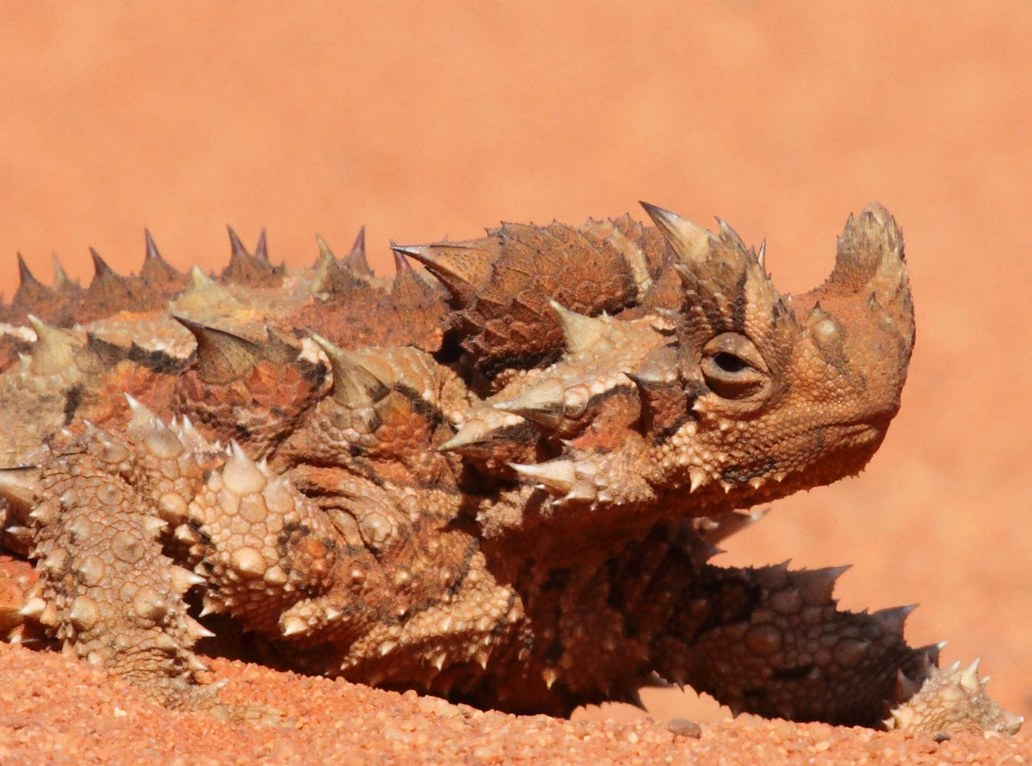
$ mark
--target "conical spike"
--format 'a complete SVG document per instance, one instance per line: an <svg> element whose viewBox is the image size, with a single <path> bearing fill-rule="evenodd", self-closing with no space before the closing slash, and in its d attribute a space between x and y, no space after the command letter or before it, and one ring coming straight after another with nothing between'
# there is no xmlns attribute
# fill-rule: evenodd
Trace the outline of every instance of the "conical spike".
<svg viewBox="0 0 1032 766"><path fill-rule="evenodd" d="M319 256L318 261L319 265L327 265L335 260L335 256L330 247L323 237L318 232L315 235L319 252Z"/></svg>
<svg viewBox="0 0 1032 766"><path fill-rule="evenodd" d="M644 358L635 370L623 373L641 389L650 392L660 389L668 388L680 382L676 351L671 346L656 350Z"/></svg>
<svg viewBox="0 0 1032 766"><path fill-rule="evenodd" d="M885 728L890 731L897 729L907 730L914 724L915 715L913 711L909 708L904 707L891 711L891 717L883 721Z"/></svg>
<svg viewBox="0 0 1032 766"><path fill-rule="evenodd" d="M820 606L830 603L836 581L843 573L849 569L851 565L845 565L811 570L799 570L793 573L794 583L807 605Z"/></svg>
<svg viewBox="0 0 1032 766"><path fill-rule="evenodd" d="M365 237L365 226L363 225L359 230L352 246L349 252L344 259L344 264L354 272L364 276L371 276L373 273L366 258Z"/></svg>
<svg viewBox="0 0 1032 766"><path fill-rule="evenodd" d="M309 629L308 623L302 618L294 616L290 616L281 621L281 635L284 637L307 633Z"/></svg>
<svg viewBox="0 0 1032 766"><path fill-rule="evenodd" d="M135 398L129 394L123 394L130 408L130 420L126 427L130 433L137 432L150 428L151 424L157 419L153 412Z"/></svg>
<svg viewBox="0 0 1032 766"><path fill-rule="evenodd" d="M187 448L195 451L200 450L205 450L209 448L207 441L203 436L196 428L191 420L188 416L183 415L181 423L177 431L177 435L180 440Z"/></svg>
<svg viewBox="0 0 1032 766"><path fill-rule="evenodd" d="M14 542L16 548L22 548L26 549L31 546L33 538L32 530L26 526L16 524L7 526L5 532Z"/></svg>
<svg viewBox="0 0 1032 766"><path fill-rule="evenodd" d="M267 246L267 237L266 230L263 228L260 233L259 238L254 253L254 258L259 261L267 265L271 262L269 262Z"/></svg>
<svg viewBox="0 0 1032 766"><path fill-rule="evenodd" d="M693 493L706 483L708 483L709 477L707 473L700 468L691 468L689 470L690 482L689 493Z"/></svg>
<svg viewBox="0 0 1032 766"><path fill-rule="evenodd" d="M35 467L0 468L0 498L4 499L14 507L26 512L31 508L35 501L39 476L39 469Z"/></svg>
<svg viewBox="0 0 1032 766"><path fill-rule="evenodd" d="M261 491L267 483L267 478L256 463L251 459L234 439L230 446L231 456L222 469L222 478L227 488L238 496L244 496L254 494Z"/></svg>
<svg viewBox="0 0 1032 766"><path fill-rule="evenodd" d="M960 673L959 682L962 687L971 692L978 692L982 685L979 680L978 671L980 660L976 659Z"/></svg>
<svg viewBox="0 0 1032 766"><path fill-rule="evenodd" d="M144 519L142 523L143 528L152 535L158 535L164 531L168 526L167 522L156 516L151 516Z"/></svg>
<svg viewBox="0 0 1032 766"><path fill-rule="evenodd" d="M556 494L567 495L577 482L575 466L572 460L554 460L538 464L529 464L509 463L510 467L522 475L543 486L551 492Z"/></svg>
<svg viewBox="0 0 1032 766"><path fill-rule="evenodd" d="M151 232L145 227L145 260L163 261L154 241Z"/></svg>
<svg viewBox="0 0 1032 766"><path fill-rule="evenodd" d="M143 428L135 428L135 420L131 420L130 425L127 430L133 438L153 456L163 460L175 459L184 452L184 447L174 432L159 418L153 417Z"/></svg>
<svg viewBox="0 0 1032 766"><path fill-rule="evenodd" d="M908 700L920 689L920 683L915 680L908 677L901 670L897 670L896 682L894 691L893 702L898 703Z"/></svg>
<svg viewBox="0 0 1032 766"><path fill-rule="evenodd" d="M227 225L227 229L231 245L231 258L249 258L250 255L244 246L239 236L231 226Z"/></svg>
<svg viewBox="0 0 1032 766"><path fill-rule="evenodd" d="M913 604L883 609L870 614L871 618L884 627L887 632L897 635L902 635L904 623L908 616L916 609L917 605Z"/></svg>
<svg viewBox="0 0 1032 766"><path fill-rule="evenodd" d="M637 708L642 711L647 712L647 708L641 697L639 690L631 688L622 694L620 700Z"/></svg>
<svg viewBox="0 0 1032 766"><path fill-rule="evenodd" d="M188 669L196 673L205 673L209 671L209 667L203 662L193 652L186 655L185 661ZM225 681L220 681L204 687L206 691L210 690L212 694L225 685Z"/></svg>
<svg viewBox="0 0 1032 766"><path fill-rule="evenodd" d="M358 356L341 349L326 339L314 333L309 337L327 354L333 373L333 396L340 403L353 408L372 406L386 395L389 385L364 366Z"/></svg>
<svg viewBox="0 0 1032 766"><path fill-rule="evenodd" d="M719 217L716 218L719 225L719 235L721 240L732 245L741 251L746 253L747 249L739 234L723 219Z"/></svg>
<svg viewBox="0 0 1032 766"><path fill-rule="evenodd" d="M217 614L223 612L223 606L218 602L205 595L202 600L202 607L198 615L199 617L203 618L213 614Z"/></svg>
<svg viewBox="0 0 1032 766"><path fill-rule="evenodd" d="M643 201L639 202L660 231L675 253L683 261L698 261L706 258L715 239L709 231L673 212Z"/></svg>
<svg viewBox="0 0 1032 766"><path fill-rule="evenodd" d="M78 283L70 279L64 269L56 253L52 253L52 258L54 279L53 282L53 290L60 292L74 292L80 289Z"/></svg>
<svg viewBox="0 0 1032 766"><path fill-rule="evenodd" d="M265 229L261 233L253 255L249 253L232 227L227 226L231 243L231 255L229 263L220 274L222 278L234 283L255 287L273 287L279 285L285 273L285 266L272 267L268 259Z"/></svg>
<svg viewBox="0 0 1032 766"><path fill-rule="evenodd" d="M18 612L19 615L31 619L37 619L42 615L48 604L41 598L37 596L28 598Z"/></svg>
<svg viewBox="0 0 1032 766"><path fill-rule="evenodd" d="M333 283L339 268L335 256L327 242L320 234L316 233L316 239L319 252L317 259L313 267L313 275L310 288L312 294L321 297L325 294L333 292Z"/></svg>
<svg viewBox="0 0 1032 766"><path fill-rule="evenodd" d="M475 292L475 286L470 280L468 270L468 257L451 257L445 252L432 252L433 246L400 246L392 240L390 246L395 254L413 258L425 266L428 271L442 283L458 304L464 306L471 301Z"/></svg>
<svg viewBox="0 0 1032 766"><path fill-rule="evenodd" d="M196 370L201 380L210 383L225 383L239 379L251 371L263 357L261 348L258 344L228 332L200 324L174 314L173 318L193 334L197 343L197 355Z"/></svg>
<svg viewBox="0 0 1032 766"><path fill-rule="evenodd" d="M491 403L493 408L515 414L551 429L557 428L562 423L564 412L564 387L558 379L550 378L543 383L524 392L515 398Z"/></svg>
<svg viewBox="0 0 1032 766"><path fill-rule="evenodd" d="M453 451L471 457L478 456L490 451L497 442L496 438L497 434L496 430L476 420L465 423L450 439L437 446L438 451L445 452Z"/></svg>
<svg viewBox="0 0 1032 766"><path fill-rule="evenodd" d="M559 319L560 326L563 332L567 348L571 355L590 350L604 337L608 324L603 320L586 316L570 310L564 307L556 301L550 299L549 303Z"/></svg>
<svg viewBox="0 0 1032 766"><path fill-rule="evenodd" d="M53 374L64 370L72 363L75 353L81 348L82 344L79 339L63 329L48 324L32 314L28 314L27 319L38 337L32 348L31 370L39 374Z"/></svg>
<svg viewBox="0 0 1032 766"><path fill-rule="evenodd" d="M192 527L185 523L181 523L175 529L173 533L173 538L185 546L193 546L201 542L201 537ZM206 613L202 611L201 616L203 617Z"/></svg>
<svg viewBox="0 0 1032 766"><path fill-rule="evenodd" d="M201 290L208 289L214 286L215 282L209 277L195 264L190 270L189 277L191 285L191 289L196 290Z"/></svg>
<svg viewBox="0 0 1032 766"><path fill-rule="evenodd" d="M393 252L395 270L395 274L391 289L392 298L396 301L398 306L423 306L429 301L435 301L439 299L439 292L422 277L417 272L408 260L397 252Z"/></svg>
<svg viewBox="0 0 1032 766"><path fill-rule="evenodd" d="M404 275L416 272L400 248L392 248L392 252L395 270L395 283Z"/></svg>
<svg viewBox="0 0 1032 766"><path fill-rule="evenodd" d="M551 690L553 686L558 678L558 673L554 667L548 666L541 673L546 689Z"/></svg>
<svg viewBox="0 0 1032 766"><path fill-rule="evenodd" d="M119 277L100 255L96 249L90 246L89 250L92 260L94 268L94 281L103 277L110 276Z"/></svg>
<svg viewBox="0 0 1032 766"><path fill-rule="evenodd" d="M172 267L160 254L149 230L145 228L145 248L146 252L144 262L140 274L141 278L149 285L164 289L171 287L177 290L182 287L185 280L182 274Z"/></svg>
<svg viewBox="0 0 1032 766"><path fill-rule="evenodd" d="M203 638L211 638L216 637L214 633L206 628L200 623L187 615L184 619L184 625L189 636L195 640Z"/></svg>
<svg viewBox="0 0 1032 766"><path fill-rule="evenodd" d="M46 288L33 274L29 268L22 254L18 251L17 257L19 272L20 285L38 288Z"/></svg>

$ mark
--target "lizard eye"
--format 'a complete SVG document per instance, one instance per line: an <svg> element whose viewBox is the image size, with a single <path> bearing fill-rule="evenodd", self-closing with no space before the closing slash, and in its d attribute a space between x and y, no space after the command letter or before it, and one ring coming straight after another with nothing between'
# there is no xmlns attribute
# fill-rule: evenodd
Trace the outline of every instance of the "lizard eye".
<svg viewBox="0 0 1032 766"><path fill-rule="evenodd" d="M755 344L745 336L737 333L724 333L709 341L703 348L700 366L702 374L707 385L712 392L725 399L740 399L748 397L760 391L769 380L769 371Z"/></svg>
<svg viewBox="0 0 1032 766"><path fill-rule="evenodd" d="M739 372L749 366L748 362L733 353L727 352L719 352L712 357L713 362L722 373L731 374Z"/></svg>

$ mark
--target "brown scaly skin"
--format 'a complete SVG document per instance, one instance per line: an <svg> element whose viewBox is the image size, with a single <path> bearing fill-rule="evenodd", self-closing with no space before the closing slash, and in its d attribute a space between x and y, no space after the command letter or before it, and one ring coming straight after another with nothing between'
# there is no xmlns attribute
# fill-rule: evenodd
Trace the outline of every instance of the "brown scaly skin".
<svg viewBox="0 0 1032 766"><path fill-rule="evenodd" d="M856 614L837 610L831 590L841 570L723 569L707 563L717 542L759 516L744 509L861 471L896 413L915 334L900 231L886 210L874 204L846 223L832 276L817 290L793 298L778 294L757 255L723 221L715 235L659 207L645 206L655 228L622 217L574 227L505 225L476 241L395 248L398 275L388 283L369 272L360 237L349 256L338 261L320 239L320 259L312 269L294 273L270 263L263 234L253 255L231 229L232 259L218 281L170 268L147 235L147 259L140 277L118 278L97 254L91 285L41 285L22 262L22 286L0 317L12 327L0 348L0 415L8 426L0 451L0 547L34 562L38 580L17 580L9 561L0 574L0 626L11 640L27 640L42 630L71 653L112 669L173 709L218 708L193 646L230 616L266 661L390 688L412 688L485 707L564 716L581 703L636 699L639 687L660 679L706 691L739 712L872 726L1016 730L1021 721L991 705L974 670L937 669L937 647L910 648L902 637L906 608ZM410 268L407 257L422 263L445 289L432 286Z"/></svg>

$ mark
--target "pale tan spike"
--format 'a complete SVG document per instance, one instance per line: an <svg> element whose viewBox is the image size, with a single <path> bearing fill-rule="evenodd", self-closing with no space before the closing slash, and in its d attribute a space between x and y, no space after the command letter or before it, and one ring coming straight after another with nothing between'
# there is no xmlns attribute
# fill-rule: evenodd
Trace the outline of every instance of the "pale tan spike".
<svg viewBox="0 0 1032 766"><path fill-rule="evenodd" d="M541 384L526 390L513 399L492 402L491 406L496 409L521 416L550 428L555 428L562 422L565 406L565 389L559 378L551 377Z"/></svg>
<svg viewBox="0 0 1032 766"><path fill-rule="evenodd" d="M960 672L959 681L960 685L969 691L976 692L980 690L981 686L978 675L978 671L980 659L976 658L970 665Z"/></svg>
<svg viewBox="0 0 1032 766"><path fill-rule="evenodd" d="M330 264L334 262L336 258L331 248L324 238L317 232L315 236L319 253L317 262L315 267L317 270L326 268Z"/></svg>
<svg viewBox="0 0 1032 766"><path fill-rule="evenodd" d="M328 340L312 332L310 338L326 355L330 363L333 374L333 395L335 399L346 406L358 408L371 406L381 399L387 392L387 384L364 366L358 356L341 349Z"/></svg>
<svg viewBox="0 0 1032 766"><path fill-rule="evenodd" d="M197 355L196 368L198 376L204 381L210 383L227 383L239 379L251 371L262 358L261 347L256 343L233 333L199 323L173 313L172 318L188 330L194 336L197 346L196 351Z"/></svg>
<svg viewBox="0 0 1032 766"><path fill-rule="evenodd" d="M231 456L222 470L222 477L227 489L240 496L250 495L261 491L267 483L267 479L258 466L234 440L230 446Z"/></svg>
<svg viewBox="0 0 1032 766"><path fill-rule="evenodd" d="M38 338L32 347L29 368L35 374L48 375L60 373L72 364L76 353L85 343L67 331L48 324L30 313L27 318Z"/></svg>
<svg viewBox="0 0 1032 766"><path fill-rule="evenodd" d="M289 616L281 621L281 635L284 637L306 633L310 630L307 621L297 616Z"/></svg>
<svg viewBox="0 0 1032 766"><path fill-rule="evenodd" d="M474 459L510 454L511 449L519 450L520 438L538 438L528 433L521 436L513 431L513 427L526 426L526 421L522 416L483 406L479 406L469 412L454 436L439 446L438 450L444 452L452 451Z"/></svg>
<svg viewBox="0 0 1032 766"><path fill-rule="evenodd" d="M189 274L190 284L191 290L206 290L216 288L216 283L208 276L196 265L191 267Z"/></svg>
<svg viewBox="0 0 1032 766"><path fill-rule="evenodd" d="M184 593L194 586L205 583L205 578L182 567L176 566L171 566L169 572L173 586L177 593Z"/></svg>
<svg viewBox="0 0 1032 766"><path fill-rule="evenodd" d="M685 261L695 261L704 260L708 255L714 241L714 235L704 228L673 212L642 201L640 203L649 216L660 230L678 257Z"/></svg>
<svg viewBox="0 0 1032 766"><path fill-rule="evenodd" d="M124 393L123 395L129 405L130 411L130 420L126 428L131 434L135 432L142 432L151 427L151 424L158 419L152 411L130 394Z"/></svg>
<svg viewBox="0 0 1032 766"><path fill-rule="evenodd" d="M184 447L174 432L159 418L154 417L148 427L131 434L137 442L142 444L151 454L160 459L169 460L179 457L184 451Z"/></svg>
<svg viewBox="0 0 1032 766"><path fill-rule="evenodd" d="M28 518L39 524L44 525L52 524L60 517L60 510L52 504L43 504L35 508L28 514ZM0 488L0 494L2 494L2 488Z"/></svg>
<svg viewBox="0 0 1032 766"><path fill-rule="evenodd" d="M567 460L555 460L544 463L536 464L527 464L509 463L510 467L522 475L552 491L563 494L569 492L574 486L577 481L576 469L573 461Z"/></svg>
<svg viewBox="0 0 1032 766"><path fill-rule="evenodd" d="M549 303L558 318L566 343L567 349L571 354L575 354L587 351L594 347L606 334L608 322L603 319L594 318L583 315L568 309L556 301L550 299Z"/></svg>
<svg viewBox="0 0 1032 766"><path fill-rule="evenodd" d="M0 497L9 502L14 506L23 510L27 510L32 507L37 495L37 486L39 478L39 469L31 466L7 468L0 469Z"/></svg>
<svg viewBox="0 0 1032 766"><path fill-rule="evenodd" d="M167 522L160 518L156 517L146 517L142 522L143 528L149 533L153 535L159 534L166 529L168 525Z"/></svg>
<svg viewBox="0 0 1032 766"><path fill-rule="evenodd" d="M39 618L47 607L46 601L38 596L34 596L27 599L21 608L19 609L18 614L25 618L35 619Z"/></svg>
<svg viewBox="0 0 1032 766"><path fill-rule="evenodd" d="M690 482L689 493L693 493L709 481L709 476L703 469L693 468L689 470Z"/></svg>
<svg viewBox="0 0 1032 766"><path fill-rule="evenodd" d="M184 619L185 628L188 634L191 638L195 640L203 638L211 638L215 636L213 632L206 628L200 623L187 615Z"/></svg>

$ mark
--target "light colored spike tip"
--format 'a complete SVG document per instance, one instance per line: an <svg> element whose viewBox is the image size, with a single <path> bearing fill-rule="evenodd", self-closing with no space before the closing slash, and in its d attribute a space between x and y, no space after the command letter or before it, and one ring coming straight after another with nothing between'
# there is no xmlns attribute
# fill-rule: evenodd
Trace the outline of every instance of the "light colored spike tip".
<svg viewBox="0 0 1032 766"><path fill-rule="evenodd" d="M978 659L968 666L962 669L958 661L945 668L936 668L909 700L891 711L890 717L883 722L886 729L937 734L949 732L995 732L1016 734L1024 723L1024 718L1004 710L986 694L985 689L989 679L978 677Z"/></svg>

